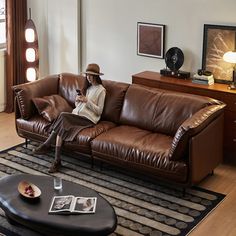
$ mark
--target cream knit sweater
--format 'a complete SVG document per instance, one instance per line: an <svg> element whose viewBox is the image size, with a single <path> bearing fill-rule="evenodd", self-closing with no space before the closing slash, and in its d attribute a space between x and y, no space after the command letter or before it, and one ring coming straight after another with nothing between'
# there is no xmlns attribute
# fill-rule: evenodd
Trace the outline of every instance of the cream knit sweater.
<svg viewBox="0 0 236 236"><path fill-rule="evenodd" d="M92 121L95 124L100 120L104 105L105 98L106 94L106 91L104 87L100 84L98 85L94 85L90 86L87 90L86 95L88 101L86 103L82 102L75 102L75 109L71 112L74 114L76 114L80 116L85 117Z"/></svg>

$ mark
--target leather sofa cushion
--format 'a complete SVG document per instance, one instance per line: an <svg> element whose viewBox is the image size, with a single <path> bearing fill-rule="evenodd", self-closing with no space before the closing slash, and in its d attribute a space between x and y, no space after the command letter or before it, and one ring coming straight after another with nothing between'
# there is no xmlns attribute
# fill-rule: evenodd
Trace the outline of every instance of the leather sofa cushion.
<svg viewBox="0 0 236 236"><path fill-rule="evenodd" d="M173 137L181 124L195 113L201 109L212 104L220 104L220 102L216 100L206 97L196 95L181 93L173 92L159 89L149 88L143 86L132 84L127 90L125 98L123 107L121 113L120 123L124 125L130 125L134 126L151 131L164 134L169 135Z"/></svg>
<svg viewBox="0 0 236 236"><path fill-rule="evenodd" d="M48 121L38 114L33 116L30 119L26 120L22 118L20 118L16 119L16 124L17 130L20 135L21 135L24 133L23 137L26 133L29 139L37 140L38 138L36 137L43 137L39 140L43 140L47 138L48 136L48 130L51 124Z"/></svg>
<svg viewBox="0 0 236 236"><path fill-rule="evenodd" d="M103 112L101 118L101 120L107 120L113 122L118 123L120 118L120 114L123 104L125 94L129 86L129 84L125 83L107 80L102 80L104 86L106 90L106 94ZM76 94L77 96L76 89L82 89L84 85L85 77L78 75L67 73L60 74L59 90L59 94L66 99L74 109L74 105Z"/></svg>
<svg viewBox="0 0 236 236"><path fill-rule="evenodd" d="M170 92L164 92L158 103L158 108L153 116L153 131L163 133L169 135L174 136L181 124L190 117L197 112L203 108L211 105L212 104L220 104L220 102L211 98L191 94Z"/></svg>
<svg viewBox="0 0 236 236"><path fill-rule="evenodd" d="M32 98L37 97L41 97L53 94L57 94L58 88L58 75L51 75L53 76L48 76L46 77L36 81L20 85L14 86L13 89L16 95L21 117L25 119L29 119L36 111L35 107L32 102ZM43 84L41 80L45 80L44 81Z"/></svg>
<svg viewBox="0 0 236 236"><path fill-rule="evenodd" d="M122 108L125 94L129 86L129 84L118 82L106 80L103 80L103 86L104 86L106 90L106 94L104 108L101 119L104 120L108 120L117 123L119 122L121 110Z"/></svg>
<svg viewBox="0 0 236 236"><path fill-rule="evenodd" d="M150 174L154 174L158 172L158 175L164 178L168 176L168 178L178 179L180 181L186 181L187 175L187 167L186 163L182 162L177 162L169 161L169 151L173 138L169 136L151 132L137 128L138 127L127 126L118 126L100 135L93 140L91 144L92 152L94 156L98 157L100 156L102 160L106 160L111 163L119 163L124 167L129 165L136 169L141 169L146 175Z"/></svg>
<svg viewBox="0 0 236 236"><path fill-rule="evenodd" d="M224 104L220 106L218 105L213 105L202 109L196 113L191 117L184 122L178 129L173 140L170 150L169 154L170 160L179 160L183 158L187 153L188 149L188 145L190 138L198 133L202 130L218 116L222 112L222 108L226 106Z"/></svg>
<svg viewBox="0 0 236 236"><path fill-rule="evenodd" d="M129 84L125 83L107 80L102 80L104 86L106 90L106 94L103 112L101 118L103 120L107 120L113 122L118 123L120 118L120 114L123 104L125 94L129 86ZM59 91L59 95L60 95L66 99L70 105L74 108L74 105L76 94L77 96L76 89L82 89L84 85L84 82L86 78L80 75L77 75L69 73L62 73L61 75L60 73Z"/></svg>
<svg viewBox="0 0 236 236"><path fill-rule="evenodd" d="M77 94L76 89L82 89L86 78L81 75L78 75L70 73L62 73L58 76L60 76L59 83L59 89L58 94L67 100L67 101L74 109L75 105L75 98Z"/></svg>
<svg viewBox="0 0 236 236"><path fill-rule="evenodd" d="M66 142L64 146L69 148L69 150L75 150L81 152L83 152L87 154L91 154L91 147L90 142L99 135L104 132L108 131L108 130L113 128L117 125L112 122L106 121L100 121L100 122L95 125L95 126L84 129L81 131L73 142Z"/></svg>
<svg viewBox="0 0 236 236"><path fill-rule="evenodd" d="M157 109L158 103L159 100L163 93L163 91L158 90L133 84L132 83L126 93L126 94L123 107L121 112L120 123L124 125L136 126L137 127L151 131L153 128L153 115Z"/></svg>
<svg viewBox="0 0 236 236"><path fill-rule="evenodd" d="M81 131L73 142L68 142L64 143L64 147L69 149L70 150L74 150L82 152L89 154L91 154L91 149L90 142L96 137L102 133L109 130L113 128L117 125L116 124L106 121L100 121L99 123L92 127L84 129ZM20 118L16 120L17 129L19 134L26 135L29 139L38 140L44 141L49 136L49 132L48 131L50 127L51 123L50 123L40 115L36 115L27 120Z"/></svg>
<svg viewBox="0 0 236 236"><path fill-rule="evenodd" d="M44 118L50 122L54 121L60 114L62 112L72 112L72 108L64 98L60 96L55 94L56 95L46 96L45 96L41 98L32 98L33 102L37 109L39 114L43 116Z"/></svg>

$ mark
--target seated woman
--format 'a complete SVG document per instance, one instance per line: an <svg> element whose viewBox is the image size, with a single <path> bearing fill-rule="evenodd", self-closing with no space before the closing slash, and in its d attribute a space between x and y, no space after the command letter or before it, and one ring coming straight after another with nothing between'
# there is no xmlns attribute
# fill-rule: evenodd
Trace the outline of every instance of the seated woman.
<svg viewBox="0 0 236 236"><path fill-rule="evenodd" d="M46 153L50 147L51 144L56 137L55 158L53 163L49 169L49 173L57 172L61 164L61 156L60 158L61 147L64 141L73 141L81 130L85 128L90 127L97 123L100 120L104 105L106 91L102 84L102 81L100 77L104 73L100 73L100 67L96 64L89 64L87 67L86 72L84 72L86 76L86 84L85 86L76 97L75 102L75 109L70 113L66 112L62 112L58 118L55 121L52 126L50 135L46 141L33 151L35 154L39 154Z"/></svg>

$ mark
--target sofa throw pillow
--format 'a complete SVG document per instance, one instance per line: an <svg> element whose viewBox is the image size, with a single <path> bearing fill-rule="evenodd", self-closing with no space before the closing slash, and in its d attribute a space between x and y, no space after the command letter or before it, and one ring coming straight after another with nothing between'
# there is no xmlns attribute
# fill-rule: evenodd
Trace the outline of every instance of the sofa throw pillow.
<svg viewBox="0 0 236 236"><path fill-rule="evenodd" d="M45 96L41 98L40 97L32 99L37 109L39 114L43 116L44 118L50 122L54 121L57 118L61 112L72 112L72 108L64 98L58 95L52 95L50 96Z"/></svg>

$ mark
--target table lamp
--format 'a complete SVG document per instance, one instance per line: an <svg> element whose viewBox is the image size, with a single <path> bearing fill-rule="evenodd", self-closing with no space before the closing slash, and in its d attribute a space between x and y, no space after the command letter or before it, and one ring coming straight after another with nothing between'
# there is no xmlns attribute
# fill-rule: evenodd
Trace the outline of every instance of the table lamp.
<svg viewBox="0 0 236 236"><path fill-rule="evenodd" d="M230 51L226 52L223 56L223 60L230 63L234 63L233 74L233 80L232 85L231 83L228 87L228 89L236 89L236 75L235 71L236 57L236 52Z"/></svg>

